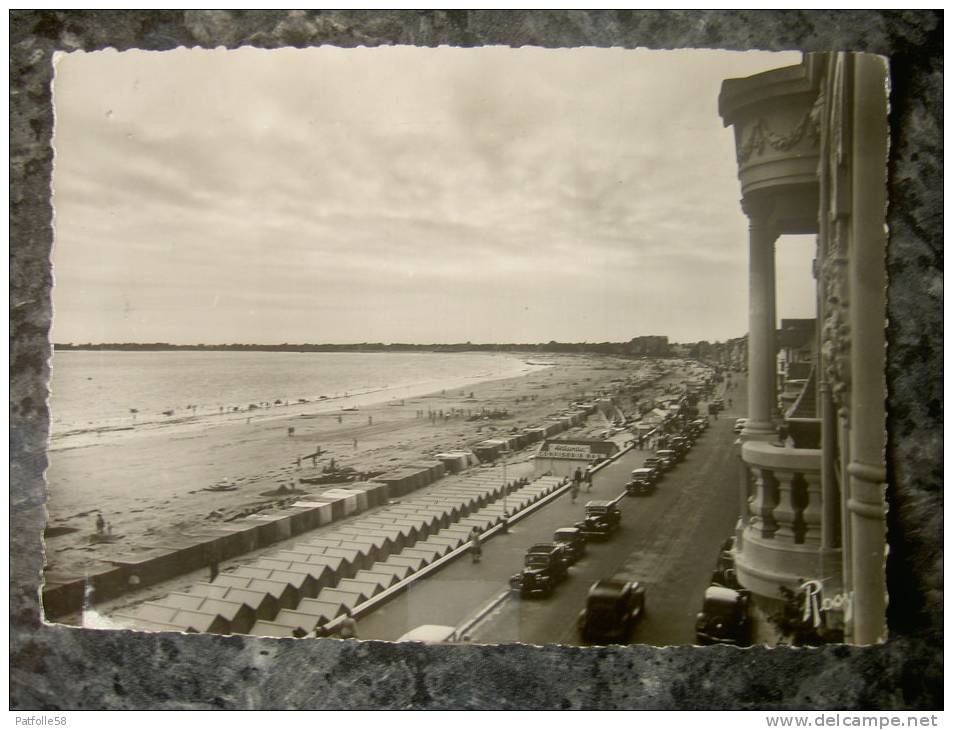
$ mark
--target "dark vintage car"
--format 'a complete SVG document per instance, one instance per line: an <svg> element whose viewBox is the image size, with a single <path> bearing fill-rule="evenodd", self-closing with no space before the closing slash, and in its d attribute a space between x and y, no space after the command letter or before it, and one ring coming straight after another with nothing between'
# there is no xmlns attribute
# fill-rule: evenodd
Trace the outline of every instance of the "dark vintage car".
<svg viewBox="0 0 953 730"><path fill-rule="evenodd" d="M510 582L511 587L520 591L521 597L528 597L538 595L545 597L551 595L556 585L567 577L566 567L562 553L562 549L555 547L548 552L528 552L525 557L523 570L511 577Z"/></svg>
<svg viewBox="0 0 953 730"><path fill-rule="evenodd" d="M661 461L658 457L652 456L645 459L643 464L643 468L649 468L654 470L656 483L661 480L664 472Z"/></svg>
<svg viewBox="0 0 953 730"><path fill-rule="evenodd" d="M672 438L672 448L681 452L682 457L690 450L694 443L693 437L682 435Z"/></svg>
<svg viewBox="0 0 953 730"><path fill-rule="evenodd" d="M735 565L734 551L735 541L735 536L730 536L723 543L720 550L716 567L720 570L733 569Z"/></svg>
<svg viewBox="0 0 953 730"><path fill-rule="evenodd" d="M656 471L652 468L637 468L632 471L630 480L626 485L626 491L629 496L646 496L651 494L655 491L656 485Z"/></svg>
<svg viewBox="0 0 953 730"><path fill-rule="evenodd" d="M696 617L696 644L703 645L723 644L741 646L747 646L750 642L750 622L748 614L748 592L717 585L713 585L706 588L702 610Z"/></svg>
<svg viewBox="0 0 953 730"><path fill-rule="evenodd" d="M618 527L621 520L621 510L613 501L589 501L585 506L585 519L575 524L586 539L607 539Z"/></svg>
<svg viewBox="0 0 953 730"><path fill-rule="evenodd" d="M674 467L679 460L679 457L676 451L672 449L660 449L656 451L657 458L659 458L666 469L670 469Z"/></svg>
<svg viewBox="0 0 953 730"><path fill-rule="evenodd" d="M585 555L586 549L586 541L585 537L579 529L575 527L566 527L558 529L554 532L553 538L554 542L562 546L564 550L573 563Z"/></svg>
<svg viewBox="0 0 953 730"><path fill-rule="evenodd" d="M735 569L727 567L718 567L713 572L711 578L711 584L714 586L719 586L736 590L740 590L743 588L738 581Z"/></svg>
<svg viewBox="0 0 953 730"><path fill-rule="evenodd" d="M562 564L565 569L569 568L573 561L571 556L565 546L556 541L544 543L537 543L531 546L527 551L527 555L532 554L540 554L551 555Z"/></svg>
<svg viewBox="0 0 953 730"><path fill-rule="evenodd" d="M638 620L644 615L645 605L645 588L637 582L617 580L601 580L592 585L588 594L586 607L580 614L578 620L578 628L583 641L589 643L625 643Z"/></svg>

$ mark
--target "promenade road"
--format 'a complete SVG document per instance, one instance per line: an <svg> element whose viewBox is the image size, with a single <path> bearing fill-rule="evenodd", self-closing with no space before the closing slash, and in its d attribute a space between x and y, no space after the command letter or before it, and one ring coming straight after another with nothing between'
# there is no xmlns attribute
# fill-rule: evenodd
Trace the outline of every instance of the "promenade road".
<svg viewBox="0 0 953 730"><path fill-rule="evenodd" d="M729 394L735 405L717 419L680 464L667 474L656 494L644 498L626 497L620 502L623 512L622 526L608 543L590 543L587 556L570 569L570 576L549 599L523 600L508 590L508 578L520 569L525 551L532 543L549 541L554 530L582 519L586 500L613 498L622 492L630 470L641 465L648 451L633 450L596 474L591 492L582 491L574 505L568 492L486 543L481 563L473 564L466 556L416 584L359 622L359 634L362 639L394 640L422 623L460 626L470 621L483 608L500 601L469 633L473 643L578 644L575 623L593 581L622 572L647 586L647 612L630 641L658 645L692 644L694 637L694 620L722 542L733 530L738 512L737 471L732 424L744 411L744 382L735 375L736 386Z"/></svg>

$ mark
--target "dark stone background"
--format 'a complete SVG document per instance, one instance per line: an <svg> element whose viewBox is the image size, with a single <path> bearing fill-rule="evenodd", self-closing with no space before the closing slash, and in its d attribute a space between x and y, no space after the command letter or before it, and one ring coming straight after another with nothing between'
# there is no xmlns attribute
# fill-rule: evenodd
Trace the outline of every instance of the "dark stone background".
<svg viewBox="0 0 953 730"><path fill-rule="evenodd" d="M136 11L10 11L11 145L10 149L11 487L11 707L19 709L395 708L894 709L942 708L942 318L942 13L938 11L355 11ZM882 646L805 649L653 648L425 647L366 642L254 640L250 638L90 631L42 625L37 604L44 520L51 269L51 57L55 50L237 46L245 44L266 48L326 44L343 46L399 44L694 47L806 51L863 50L890 56L892 70L889 241L889 542L890 640Z"/></svg>

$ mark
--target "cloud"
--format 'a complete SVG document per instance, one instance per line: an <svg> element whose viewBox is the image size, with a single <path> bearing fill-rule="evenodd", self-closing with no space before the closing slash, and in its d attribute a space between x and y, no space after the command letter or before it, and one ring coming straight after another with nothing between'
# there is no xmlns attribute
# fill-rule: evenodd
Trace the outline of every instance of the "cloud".
<svg viewBox="0 0 953 730"><path fill-rule="evenodd" d="M797 55L627 51L620 49L399 48L75 53L59 58L54 88L56 111L54 194L56 218L54 339L65 341L137 339L179 341L521 341L626 339L641 333L663 333L680 340L737 336L746 328L745 292L746 228L739 206L731 130L723 129L715 107L720 80L798 61Z"/></svg>

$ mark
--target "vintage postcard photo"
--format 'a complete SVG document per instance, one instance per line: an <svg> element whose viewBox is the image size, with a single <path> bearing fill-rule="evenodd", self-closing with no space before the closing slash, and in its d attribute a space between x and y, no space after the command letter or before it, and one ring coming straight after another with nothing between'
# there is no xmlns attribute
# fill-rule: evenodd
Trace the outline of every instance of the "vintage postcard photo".
<svg viewBox="0 0 953 730"><path fill-rule="evenodd" d="M55 61L53 343L43 609L47 621L75 626L325 640L345 639L474 644L820 645L877 643L885 639L885 194L887 142L887 62L871 55L580 48L323 48L58 53Z"/></svg>

